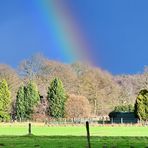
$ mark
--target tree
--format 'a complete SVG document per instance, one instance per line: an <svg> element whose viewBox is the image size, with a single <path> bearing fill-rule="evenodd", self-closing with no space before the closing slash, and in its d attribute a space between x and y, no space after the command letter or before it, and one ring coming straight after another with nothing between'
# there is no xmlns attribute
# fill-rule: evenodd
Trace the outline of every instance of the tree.
<svg viewBox="0 0 148 148"><path fill-rule="evenodd" d="M11 101L11 95L9 90L8 85L5 79L3 79L0 83L0 120L5 121L3 120L8 120L10 117L9 113Z"/></svg>
<svg viewBox="0 0 148 148"><path fill-rule="evenodd" d="M25 97L24 90L24 86L23 85L19 87L16 98L16 113L17 119L21 121L22 120L24 119L26 115L25 114Z"/></svg>
<svg viewBox="0 0 148 148"><path fill-rule="evenodd" d="M140 91L136 100L135 107L135 111L139 119L142 120L147 121L148 119L148 90L144 89Z"/></svg>
<svg viewBox="0 0 148 148"><path fill-rule="evenodd" d="M19 89L17 93L16 102L16 112L17 118L18 120L31 119L31 117L33 113L34 109L37 105L39 101L40 98L38 90L36 84L31 81L26 85L28 86L21 86Z"/></svg>
<svg viewBox="0 0 148 148"><path fill-rule="evenodd" d="M91 113L91 108L89 102L87 98L83 96L69 95L67 100L66 103L66 110L65 108L66 112L66 117L75 118L77 118L90 117Z"/></svg>
<svg viewBox="0 0 148 148"><path fill-rule="evenodd" d="M41 75L45 74L44 73L45 68L46 64L45 65L46 58L45 58L40 54L36 54L34 55L28 59L25 60L20 63L19 68L19 75L24 78L28 78L29 80L33 80L40 76Z"/></svg>
<svg viewBox="0 0 148 148"><path fill-rule="evenodd" d="M66 95L62 82L59 78L54 78L50 85L49 89L48 87L48 93L47 91L48 95L49 107L49 112L52 117L59 118L63 118L65 115L65 109Z"/></svg>
<svg viewBox="0 0 148 148"><path fill-rule="evenodd" d="M79 82L79 95L85 96L89 101L90 105L91 103L93 113L96 115L101 115L108 114L109 110L110 112L114 106L118 104L118 95L120 90L118 86L113 80L113 79L112 75L107 72L95 67L88 65L79 64L77 67L76 65L73 67L76 72L78 76Z"/></svg>
<svg viewBox="0 0 148 148"><path fill-rule="evenodd" d="M26 117L24 118L30 119L32 114L33 114L33 112L35 107L38 103L40 99L40 97L36 84L31 81L30 81L26 87L24 87L24 100L25 110L26 114L25 112Z"/></svg>

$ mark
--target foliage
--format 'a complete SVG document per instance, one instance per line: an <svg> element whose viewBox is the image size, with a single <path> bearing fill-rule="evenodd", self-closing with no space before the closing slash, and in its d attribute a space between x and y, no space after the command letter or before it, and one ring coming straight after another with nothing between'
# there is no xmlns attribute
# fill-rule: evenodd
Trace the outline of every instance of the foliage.
<svg viewBox="0 0 148 148"><path fill-rule="evenodd" d="M16 95L16 91L19 87L21 83L20 83L21 81L18 74L17 74L16 70L15 70L9 66L4 64L0 64L0 80L1 82L4 78L6 80L9 87L9 89L11 92L11 98L14 99L15 99Z"/></svg>
<svg viewBox="0 0 148 148"><path fill-rule="evenodd" d="M66 103L66 117L71 118L77 118L90 117L91 111L91 109L88 99L83 96L69 95L67 100Z"/></svg>
<svg viewBox="0 0 148 148"><path fill-rule="evenodd" d="M25 114L25 97L24 90L24 86L23 85L19 87L16 98L16 115L18 120L23 120L24 119L26 115Z"/></svg>
<svg viewBox="0 0 148 148"><path fill-rule="evenodd" d="M78 68L76 70L78 74L79 84L79 89L80 93L79 95L85 96L89 101L92 107L92 110L94 114L99 115L97 114L101 115L108 114L109 111L111 111L113 106L118 104L118 100L117 99L119 95L120 91L119 87L118 86L113 80L113 79L112 75L107 72L100 69L92 66L90 65L79 64Z"/></svg>
<svg viewBox="0 0 148 148"><path fill-rule="evenodd" d="M30 81L27 86L27 88L26 86L24 90L25 92L25 107L27 118L31 118L31 116L33 113L34 108L37 104L40 98L38 90L36 84L31 81Z"/></svg>
<svg viewBox="0 0 148 148"><path fill-rule="evenodd" d="M6 81L6 80L3 79L0 83L0 120L4 121L9 119L10 118L9 115L10 106L11 100L11 95L9 90L8 85Z"/></svg>
<svg viewBox="0 0 148 148"><path fill-rule="evenodd" d="M144 89L140 91L136 100L135 107L135 111L140 120L142 120L147 121L148 119L148 90Z"/></svg>
<svg viewBox="0 0 148 148"><path fill-rule="evenodd" d="M51 116L57 118L61 118L65 116L65 109L66 95L63 85L62 81L58 78L54 78L56 79L53 79L48 89L48 93L47 91L48 95L49 107L49 112Z"/></svg>
<svg viewBox="0 0 148 148"><path fill-rule="evenodd" d="M16 106L17 119L21 120L24 119L31 119L32 113L33 115L34 108L38 103L40 98L38 90L36 84L30 81L27 86L21 86L18 91L17 93Z"/></svg>
<svg viewBox="0 0 148 148"><path fill-rule="evenodd" d="M134 104L136 99L137 95L141 89L148 89L148 66L145 67L144 73L131 75L119 75L115 76L103 70L98 67L95 67L91 65L78 62L73 64L65 64L55 61L48 60L48 59L40 54L36 54L31 57L26 59L20 63L19 68L17 71L9 66L4 64L0 64L0 81L4 79L8 82L9 89L11 92L11 100L12 104L10 112L14 116L16 113L16 108L15 106L17 91L20 86L22 82L27 86L28 82L31 80L37 84L39 92L43 99L43 102L47 102L47 89L51 80L57 77L62 81L65 91L69 94L73 94L77 96L83 96L88 99L92 109L92 113L95 115L106 115L113 110L115 106L122 104ZM50 108L49 107L48 103L42 103L35 107L35 113L46 112L46 108ZM27 92L26 87L23 90Z"/></svg>
<svg viewBox="0 0 148 148"><path fill-rule="evenodd" d="M134 110L134 106L130 104L128 105L121 105L117 106L114 108L114 112L133 112Z"/></svg>

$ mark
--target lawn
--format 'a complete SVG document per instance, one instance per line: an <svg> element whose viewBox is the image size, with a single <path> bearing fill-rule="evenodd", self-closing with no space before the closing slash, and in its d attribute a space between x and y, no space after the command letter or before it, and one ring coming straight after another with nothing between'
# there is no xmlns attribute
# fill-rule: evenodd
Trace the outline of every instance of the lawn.
<svg viewBox="0 0 148 148"><path fill-rule="evenodd" d="M133 126L117 126L111 127L113 126L91 126L90 124L90 132L91 136L135 136L148 136L148 127L144 127L140 126L139 127ZM37 136L85 136L86 134L86 132L85 125L77 126L46 126L44 125L32 124L32 134L33 134ZM28 133L28 124L26 123L22 124L0 124L0 135L27 135Z"/></svg>
<svg viewBox="0 0 148 148"><path fill-rule="evenodd" d="M32 148L36 147L39 148L86 148L86 131L85 126L48 126L32 124L32 136L23 136L28 134L28 124L24 123L26 124L0 124L0 148L12 148L10 147L17 148ZM108 126L91 126L90 124L91 144L92 148L101 148L107 146L105 147L112 148L131 148L132 146L135 148L144 148L148 147L148 127L144 127L128 126L129 127L121 126L114 126L116 127Z"/></svg>
<svg viewBox="0 0 148 148"><path fill-rule="evenodd" d="M87 145L86 141L86 137L74 136L5 136L1 136L0 139L0 147L5 148L86 148ZM112 148L144 148L148 147L148 138L146 137L91 137L91 147L94 148L107 148L105 147Z"/></svg>

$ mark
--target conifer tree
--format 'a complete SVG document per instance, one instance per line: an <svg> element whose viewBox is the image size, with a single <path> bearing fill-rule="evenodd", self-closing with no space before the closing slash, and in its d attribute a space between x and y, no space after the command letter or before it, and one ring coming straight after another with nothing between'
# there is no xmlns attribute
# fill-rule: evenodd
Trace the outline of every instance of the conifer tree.
<svg viewBox="0 0 148 148"><path fill-rule="evenodd" d="M65 108L66 96L62 81L58 78L55 78L51 83L49 88L48 89L48 96L49 106L49 110L50 116L54 117L55 118L63 118L65 114Z"/></svg>
<svg viewBox="0 0 148 148"><path fill-rule="evenodd" d="M8 120L10 117L9 112L11 101L11 94L9 90L8 85L6 81L6 80L3 79L0 83L0 120Z"/></svg>
<svg viewBox="0 0 148 148"><path fill-rule="evenodd" d="M40 98L38 90L36 84L30 81L27 85L28 86L21 86L18 91L17 93L16 104L16 108L17 118L18 120L31 119L31 115L33 114L34 108L37 104Z"/></svg>
<svg viewBox="0 0 148 148"><path fill-rule="evenodd" d="M142 89L138 95L137 99L136 100L135 107L135 111L137 115L140 120L147 121L148 119L148 90L144 89L143 90Z"/></svg>
<svg viewBox="0 0 148 148"><path fill-rule="evenodd" d="M40 98L38 90L36 84L31 81L30 81L26 87L24 89L25 99L24 97L25 103L25 108L26 114L26 118L30 119L33 112L34 108L37 104Z"/></svg>
<svg viewBox="0 0 148 148"><path fill-rule="evenodd" d="M21 121L26 117L25 112L25 97L24 90L24 86L23 85L19 87L16 98L16 111L17 119Z"/></svg>

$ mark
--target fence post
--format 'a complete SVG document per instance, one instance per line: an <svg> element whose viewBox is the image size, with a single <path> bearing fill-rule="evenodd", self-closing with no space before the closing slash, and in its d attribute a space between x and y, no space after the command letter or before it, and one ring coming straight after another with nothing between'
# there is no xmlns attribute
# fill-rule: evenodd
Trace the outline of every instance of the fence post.
<svg viewBox="0 0 148 148"><path fill-rule="evenodd" d="M121 124L123 124L123 118L121 118Z"/></svg>
<svg viewBox="0 0 148 148"><path fill-rule="evenodd" d="M87 136L88 148L91 148L90 139L90 135L89 126L89 122L87 120L86 123Z"/></svg>
<svg viewBox="0 0 148 148"><path fill-rule="evenodd" d="M114 120L113 121L113 116L111 119L111 124L113 124Z"/></svg>
<svg viewBox="0 0 148 148"><path fill-rule="evenodd" d="M28 134L31 135L31 123L29 123Z"/></svg>

